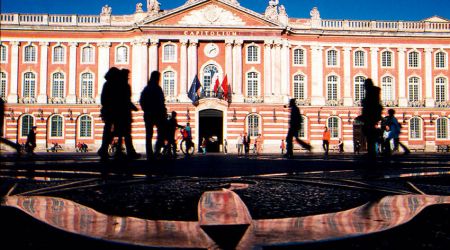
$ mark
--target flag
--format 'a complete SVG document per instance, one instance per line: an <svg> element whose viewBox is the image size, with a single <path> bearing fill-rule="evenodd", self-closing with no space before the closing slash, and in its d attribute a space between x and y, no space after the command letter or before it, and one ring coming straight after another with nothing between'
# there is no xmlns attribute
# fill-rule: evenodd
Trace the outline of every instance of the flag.
<svg viewBox="0 0 450 250"><path fill-rule="evenodd" d="M227 76L226 74L222 82L221 87L223 90L223 95L225 100L229 99L228 95L229 93L229 88L228 83Z"/></svg>
<svg viewBox="0 0 450 250"><path fill-rule="evenodd" d="M217 95L219 89L220 83L218 78L218 74L215 80L214 91Z"/></svg>
<svg viewBox="0 0 450 250"><path fill-rule="evenodd" d="M198 92L201 86L201 85L197 76L197 74L194 78L189 91L188 93L188 97L193 101L191 102L195 105L198 101L199 99L199 95Z"/></svg>

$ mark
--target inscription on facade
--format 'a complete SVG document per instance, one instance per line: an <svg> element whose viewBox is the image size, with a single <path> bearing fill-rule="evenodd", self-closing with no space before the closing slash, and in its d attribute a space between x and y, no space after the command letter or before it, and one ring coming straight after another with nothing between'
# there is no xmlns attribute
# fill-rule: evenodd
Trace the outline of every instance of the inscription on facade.
<svg viewBox="0 0 450 250"><path fill-rule="evenodd" d="M236 36L241 35L237 32L233 31L184 31L184 35L189 36Z"/></svg>

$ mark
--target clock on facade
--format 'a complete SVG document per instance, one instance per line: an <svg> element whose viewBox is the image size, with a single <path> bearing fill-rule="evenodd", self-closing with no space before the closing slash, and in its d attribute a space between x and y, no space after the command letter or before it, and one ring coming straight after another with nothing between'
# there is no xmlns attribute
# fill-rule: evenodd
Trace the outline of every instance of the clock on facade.
<svg viewBox="0 0 450 250"><path fill-rule="evenodd" d="M219 49L218 45L213 43L210 43L206 45L204 51L205 55L211 58L216 57L219 53Z"/></svg>

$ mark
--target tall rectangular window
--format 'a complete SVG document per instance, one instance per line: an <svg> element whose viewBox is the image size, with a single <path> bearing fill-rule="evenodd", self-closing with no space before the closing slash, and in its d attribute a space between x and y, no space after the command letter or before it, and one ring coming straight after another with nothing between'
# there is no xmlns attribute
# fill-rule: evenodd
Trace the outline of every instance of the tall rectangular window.
<svg viewBox="0 0 450 250"><path fill-rule="evenodd" d="M294 59L294 65L304 65L305 63L305 53L303 49L295 49L293 53Z"/></svg>
<svg viewBox="0 0 450 250"><path fill-rule="evenodd" d="M409 79L408 88L408 100L411 102L415 102L420 100L420 89L419 82L420 82L418 77L412 77Z"/></svg>
<svg viewBox="0 0 450 250"><path fill-rule="evenodd" d="M354 66L357 67L364 67L365 65L365 52L363 51L356 51L354 55L355 55L354 60Z"/></svg>
<svg viewBox="0 0 450 250"><path fill-rule="evenodd" d="M335 50L331 50L327 51L327 66L337 66L337 51Z"/></svg>
<svg viewBox="0 0 450 250"><path fill-rule="evenodd" d="M0 45L0 62L5 63L3 62L7 62L7 47L4 45Z"/></svg>
<svg viewBox="0 0 450 250"><path fill-rule="evenodd" d="M436 52L435 58L435 62L436 68L446 68L446 54L443 52L438 52L437 54Z"/></svg>
<svg viewBox="0 0 450 250"><path fill-rule="evenodd" d="M259 61L258 48L259 47L255 45L251 45L247 47L247 62L252 63L260 62Z"/></svg>
<svg viewBox="0 0 450 250"><path fill-rule="evenodd" d="M24 62L28 63L35 62L36 62L37 57L36 56L36 48L34 47L35 46L29 45L25 47L24 52Z"/></svg>
<svg viewBox="0 0 450 250"><path fill-rule="evenodd" d="M83 48L81 54L81 63L87 64L94 63L94 48L90 46Z"/></svg>
<svg viewBox="0 0 450 250"><path fill-rule="evenodd" d="M419 53L415 51L408 53L408 66L411 68L418 68L419 66Z"/></svg>
<svg viewBox="0 0 450 250"><path fill-rule="evenodd" d="M294 78L294 89L293 87L294 93L294 98L298 100L304 100L305 98L305 77L302 75L295 75Z"/></svg>
<svg viewBox="0 0 450 250"><path fill-rule="evenodd" d="M65 59L64 47L60 46L57 46L53 48L53 63L64 63Z"/></svg>
<svg viewBox="0 0 450 250"><path fill-rule="evenodd" d="M338 99L338 83L337 76L328 76L327 79L327 100L337 101Z"/></svg>
<svg viewBox="0 0 450 250"><path fill-rule="evenodd" d="M259 96L258 89L258 73L254 72L249 72L247 75L247 96L250 97L257 97Z"/></svg>
<svg viewBox="0 0 450 250"><path fill-rule="evenodd" d="M176 48L174 44L167 44L164 46L163 53L163 61L166 62L175 62L176 60Z"/></svg>
<svg viewBox="0 0 450 250"><path fill-rule="evenodd" d="M392 53L389 51L386 51L382 52L382 67L392 67Z"/></svg>

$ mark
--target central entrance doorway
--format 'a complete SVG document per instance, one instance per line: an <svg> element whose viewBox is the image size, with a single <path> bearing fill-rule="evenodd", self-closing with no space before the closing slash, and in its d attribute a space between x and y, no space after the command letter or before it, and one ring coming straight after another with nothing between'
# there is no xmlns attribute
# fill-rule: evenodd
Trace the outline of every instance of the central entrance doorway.
<svg viewBox="0 0 450 250"><path fill-rule="evenodd" d="M213 109L207 109L199 112L199 138L198 145L200 146L204 137L207 141L207 152L220 152L220 146L223 140L223 112L219 110Z"/></svg>

